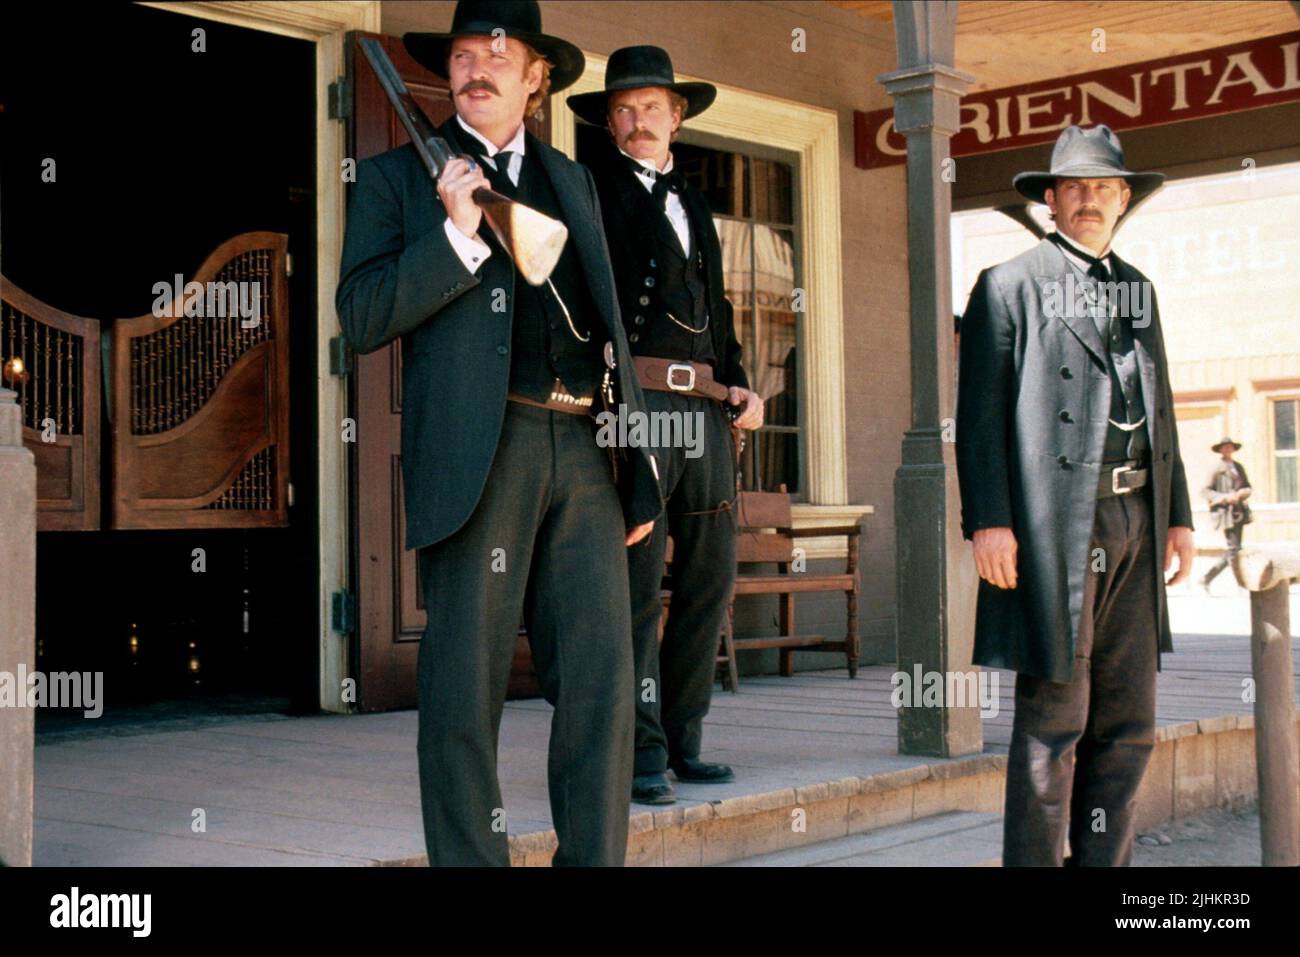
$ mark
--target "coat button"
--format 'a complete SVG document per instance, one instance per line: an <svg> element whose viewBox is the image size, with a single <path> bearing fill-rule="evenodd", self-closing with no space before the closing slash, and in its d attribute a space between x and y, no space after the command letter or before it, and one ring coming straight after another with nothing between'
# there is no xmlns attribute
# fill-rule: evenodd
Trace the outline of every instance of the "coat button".
<svg viewBox="0 0 1300 957"><path fill-rule="evenodd" d="M1071 421L1071 417L1068 410L1060 410L1060 412L1058 413L1060 420L1067 423Z"/></svg>
<svg viewBox="0 0 1300 957"><path fill-rule="evenodd" d="M638 315L634 317L634 323L637 325L643 325L645 320L643 315Z"/></svg>
<svg viewBox="0 0 1300 957"><path fill-rule="evenodd" d="M655 280L653 276L647 276L644 280L644 285L648 288L652 288L655 284Z"/></svg>
<svg viewBox="0 0 1300 957"><path fill-rule="evenodd" d="M552 353L549 358L552 363L559 363L559 357L557 353Z"/></svg>
<svg viewBox="0 0 1300 957"><path fill-rule="evenodd" d="M649 305L650 301L650 297L647 295L643 295L639 297L638 302L641 306L645 306Z"/></svg>
<svg viewBox="0 0 1300 957"><path fill-rule="evenodd" d="M1063 455L1058 455L1057 460L1059 464L1063 466L1067 466L1069 461L1067 455L1061 454Z"/></svg>
<svg viewBox="0 0 1300 957"><path fill-rule="evenodd" d="M508 348L504 345L499 345L495 348L498 354L503 356L508 353Z"/></svg>
<svg viewBox="0 0 1300 957"><path fill-rule="evenodd" d="M649 261L649 268L653 269L657 268L657 261L652 257Z"/></svg>
<svg viewBox="0 0 1300 957"><path fill-rule="evenodd" d="M638 342L640 337L638 333L632 333L629 337L629 342L634 343Z"/></svg>
<svg viewBox="0 0 1300 957"><path fill-rule="evenodd" d="M1067 379L1072 378L1072 374L1070 369L1066 366L1062 366L1059 371L1062 378Z"/></svg>

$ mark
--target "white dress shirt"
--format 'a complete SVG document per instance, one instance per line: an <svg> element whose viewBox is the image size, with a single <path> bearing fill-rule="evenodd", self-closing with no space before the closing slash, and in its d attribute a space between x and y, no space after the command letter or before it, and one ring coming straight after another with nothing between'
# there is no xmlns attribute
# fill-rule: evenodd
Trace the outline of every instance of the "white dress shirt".
<svg viewBox="0 0 1300 957"><path fill-rule="evenodd" d="M1063 251L1071 262L1086 274L1091 264L1090 260L1094 258L1099 259L1108 275L1114 274L1109 260L1110 250L1109 242L1102 254L1098 256L1080 245L1057 229L1056 234L1063 243Z"/></svg>
<svg viewBox="0 0 1300 957"><path fill-rule="evenodd" d="M670 190L666 195L666 205L665 212L670 223L678 237L686 258L689 259L692 253L689 220L680 195ZM643 171L636 171L637 178L648 191L652 191L655 183L655 165L653 160L634 157L620 149L621 153L642 167ZM667 164L661 173L667 174L673 171L674 161L670 151Z"/></svg>
<svg viewBox="0 0 1300 957"><path fill-rule="evenodd" d="M483 151L480 157L495 170L497 165L493 159L498 152L505 150L512 152L506 172L512 184L518 185L525 147L525 128L522 122L513 138L504 148L499 149L466 124L457 113L456 120L462 129L482 145ZM443 227L454 250L468 271L474 273L491 254L491 248L477 236L468 236L458 229L449 215Z"/></svg>

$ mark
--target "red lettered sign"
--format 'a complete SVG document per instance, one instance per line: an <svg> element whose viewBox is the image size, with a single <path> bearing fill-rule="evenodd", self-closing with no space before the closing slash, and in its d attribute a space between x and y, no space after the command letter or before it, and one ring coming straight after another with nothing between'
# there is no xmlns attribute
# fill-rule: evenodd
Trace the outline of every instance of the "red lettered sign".
<svg viewBox="0 0 1300 957"><path fill-rule="evenodd" d="M1053 141L1069 125L1089 126L1103 123L1118 131L1246 110L1300 100L1300 31L1089 73L965 95L961 104L961 128L951 139L951 156L961 156L1012 149ZM855 164L866 169L903 163L906 155L906 139L893 129L893 108L855 113Z"/></svg>

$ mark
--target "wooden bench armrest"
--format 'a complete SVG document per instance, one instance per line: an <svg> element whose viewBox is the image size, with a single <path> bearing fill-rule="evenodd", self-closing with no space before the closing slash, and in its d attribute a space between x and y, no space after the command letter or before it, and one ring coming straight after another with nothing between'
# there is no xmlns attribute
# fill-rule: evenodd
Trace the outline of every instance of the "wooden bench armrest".
<svg viewBox="0 0 1300 957"><path fill-rule="evenodd" d="M779 533L795 538L833 536L859 536L862 531L862 525L852 525L850 526L837 526L777 529Z"/></svg>

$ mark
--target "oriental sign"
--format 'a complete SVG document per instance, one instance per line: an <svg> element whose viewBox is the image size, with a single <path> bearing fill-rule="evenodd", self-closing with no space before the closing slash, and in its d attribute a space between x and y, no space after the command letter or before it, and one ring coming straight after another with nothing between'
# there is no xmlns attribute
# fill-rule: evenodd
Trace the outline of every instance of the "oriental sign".
<svg viewBox="0 0 1300 957"><path fill-rule="evenodd" d="M1275 105L1300 100L1300 32L1295 32L1115 68L967 95L961 99L959 131L951 138L951 154L956 157L1017 148L1050 142L1067 126L1105 123L1117 131L1151 126ZM855 110L855 164L864 169L900 164L906 157L906 139L894 130L894 109L887 108L866 113Z"/></svg>

